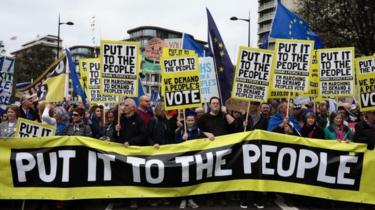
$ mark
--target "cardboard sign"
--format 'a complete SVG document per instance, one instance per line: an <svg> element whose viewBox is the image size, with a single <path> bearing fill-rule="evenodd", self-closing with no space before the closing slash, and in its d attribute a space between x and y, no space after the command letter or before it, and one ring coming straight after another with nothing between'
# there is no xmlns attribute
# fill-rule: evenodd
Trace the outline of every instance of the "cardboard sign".
<svg viewBox="0 0 375 210"><path fill-rule="evenodd" d="M99 75L100 69L100 61L101 60L93 58L95 59L84 59L85 64L86 62L87 73L88 93L87 95L88 99L91 103L95 103L103 105L106 104L112 104L117 102L116 96L106 95L104 95L100 94L100 79Z"/></svg>
<svg viewBox="0 0 375 210"><path fill-rule="evenodd" d="M357 83L358 99L361 111L375 111L375 56L366 56L368 57L363 57L355 59L356 66L357 72L356 77L357 75Z"/></svg>
<svg viewBox="0 0 375 210"><path fill-rule="evenodd" d="M312 61L312 52L314 48L314 41L300 40L276 39L275 50L275 56L273 66L272 89L290 92L298 92L300 93L309 91L308 90L310 72L310 68Z"/></svg>
<svg viewBox="0 0 375 210"><path fill-rule="evenodd" d="M201 57L199 58L200 70L201 88L201 92L203 99L204 102L209 102L210 98L215 96L219 97L217 82L215 71L215 67L214 62L212 57Z"/></svg>
<svg viewBox="0 0 375 210"><path fill-rule="evenodd" d="M201 95L201 86L199 65L198 58L194 51L176 49L164 48L163 53L161 58L162 80L162 94L164 97L164 102L165 110L192 108L201 107L203 102Z"/></svg>
<svg viewBox="0 0 375 210"><path fill-rule="evenodd" d="M0 57L0 108L4 110L6 109L6 105L9 105L13 90L13 85L14 67L15 59L10 57L8 57L2 56L4 57Z"/></svg>
<svg viewBox="0 0 375 210"><path fill-rule="evenodd" d="M318 50L319 77L319 95L322 96L354 96L354 48L333 48L331 49L324 49Z"/></svg>
<svg viewBox="0 0 375 210"><path fill-rule="evenodd" d="M273 51L246 47L240 47L238 57L238 61L236 67L235 74L232 91L232 98L261 102L267 100L269 90L269 86L271 75L271 71L273 55Z"/></svg>
<svg viewBox="0 0 375 210"><path fill-rule="evenodd" d="M138 97L138 74L140 66L139 57L139 48L140 44L137 42L117 41L105 40L101 40L100 52L100 63L102 64L100 67L100 82L101 86L100 93L103 95L123 96L134 97Z"/></svg>
<svg viewBox="0 0 375 210"><path fill-rule="evenodd" d="M54 136L56 128L53 126L47 124L43 124L38 122L33 121L22 118L18 118L17 121L15 137L20 138L24 138L41 137Z"/></svg>

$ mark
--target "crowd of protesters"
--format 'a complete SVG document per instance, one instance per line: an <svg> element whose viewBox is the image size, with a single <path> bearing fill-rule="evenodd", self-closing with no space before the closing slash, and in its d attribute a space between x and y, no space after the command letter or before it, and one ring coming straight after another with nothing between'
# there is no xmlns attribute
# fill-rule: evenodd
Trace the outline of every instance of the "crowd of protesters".
<svg viewBox="0 0 375 210"><path fill-rule="evenodd" d="M9 105L1 119L0 130L0 137L4 140L10 140L15 134L16 123L18 118L23 118L47 124L56 126L56 135L63 136L85 136L107 141L112 141L122 144L126 147L131 146L152 146L158 149L161 145L178 143L195 139L206 138L214 141L217 136L258 129L290 135L306 137L313 139L320 139L335 140L343 143L358 142L367 144L370 150L374 149L375 133L375 111L360 113L356 104L340 103L334 108L328 100L315 104L311 102L306 104L288 103L284 100L273 100L268 103L251 102L246 114L235 110L229 110L221 104L220 98L214 97L210 99L206 114L203 108L181 111L165 111L162 102L158 102L155 106L151 107L150 97L146 96L139 97L139 105L137 106L135 100L128 98L121 104L108 110L104 110L103 106L97 105L85 106L80 103L64 103L59 105L41 102L40 104L34 96L24 95L17 105ZM245 208L250 205L254 205L258 208L263 208L263 193L257 192L239 192L240 207ZM225 193L211 194L206 205L226 205ZM181 199L179 207L182 209L199 207L192 197L186 197ZM166 200L150 199L150 205L154 206L170 203ZM131 199L130 204L130 209L137 209L139 203L137 199ZM108 209L112 207L110 202Z"/></svg>

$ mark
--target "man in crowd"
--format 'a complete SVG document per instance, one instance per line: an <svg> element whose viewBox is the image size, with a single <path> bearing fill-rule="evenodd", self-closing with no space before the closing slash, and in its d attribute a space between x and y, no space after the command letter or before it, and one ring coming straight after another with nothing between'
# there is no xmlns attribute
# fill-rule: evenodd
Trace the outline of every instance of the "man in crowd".
<svg viewBox="0 0 375 210"><path fill-rule="evenodd" d="M233 128L232 128L234 120L235 120L231 115L227 113L226 107L220 105L220 99L217 97L212 97L210 100L210 112L205 114L199 119L198 124L199 129L200 129L205 136L211 140L214 140L216 136L219 136L229 134Z"/></svg>
<svg viewBox="0 0 375 210"><path fill-rule="evenodd" d="M35 111L33 105L34 97L30 95L24 95L22 98L21 102L20 117L23 118L28 119L34 121L34 120L38 120L38 115L36 109Z"/></svg>
<svg viewBox="0 0 375 210"><path fill-rule="evenodd" d="M143 95L139 97L139 106L137 110L138 115L140 116L143 121L146 128L147 128L150 121L153 117L153 114L151 110L151 100L149 96Z"/></svg>
<svg viewBox="0 0 375 210"><path fill-rule="evenodd" d="M296 118L293 115L292 116L290 110L288 116L287 115L287 111L288 107L287 102L283 102L279 105L278 109L278 113L277 113L270 118L269 121L267 130L269 131L286 134L293 135L300 135L301 126L300 125Z"/></svg>
<svg viewBox="0 0 375 210"><path fill-rule="evenodd" d="M122 115L121 115L119 124L116 125L116 141L123 144L126 148L130 145L141 146L145 146L148 144L147 139L147 133L142 118L137 114L136 109L136 102L132 99L129 98L124 101L124 105L122 111ZM130 209L138 209L138 204L137 200L130 200Z"/></svg>
<svg viewBox="0 0 375 210"><path fill-rule="evenodd" d="M230 133L234 128L234 124L235 119L231 115L227 113L226 107L221 106L219 97L212 97L209 102L210 112L205 114L199 119L198 123L198 127L205 136L212 141L217 136L225 135ZM225 194L213 194L211 198L207 201L209 206L213 206L214 202L218 201L222 205L227 205L225 198Z"/></svg>

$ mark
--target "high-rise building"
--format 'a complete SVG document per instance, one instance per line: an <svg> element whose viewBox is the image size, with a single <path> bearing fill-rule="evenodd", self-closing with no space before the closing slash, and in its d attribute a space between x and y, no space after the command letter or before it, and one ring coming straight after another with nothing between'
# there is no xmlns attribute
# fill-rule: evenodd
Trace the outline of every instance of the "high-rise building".
<svg viewBox="0 0 375 210"><path fill-rule="evenodd" d="M258 47L261 43L262 38L270 32L276 8L277 2L277 0L258 0L259 4L258 13L259 14L258 19ZM280 2L292 11L296 9L296 0L281 0ZM268 40L269 44L269 48L273 49L274 45L274 39L271 38Z"/></svg>
<svg viewBox="0 0 375 210"><path fill-rule="evenodd" d="M16 55L22 52L29 50L31 47L39 45L42 46L51 48L54 53L56 54L57 52L58 40L57 36L53 35L45 35L47 36L39 37L39 35L36 39L26 43L22 45L22 48L11 53L12 55L16 57ZM60 42L59 46L61 52L62 49L62 40L60 37Z"/></svg>

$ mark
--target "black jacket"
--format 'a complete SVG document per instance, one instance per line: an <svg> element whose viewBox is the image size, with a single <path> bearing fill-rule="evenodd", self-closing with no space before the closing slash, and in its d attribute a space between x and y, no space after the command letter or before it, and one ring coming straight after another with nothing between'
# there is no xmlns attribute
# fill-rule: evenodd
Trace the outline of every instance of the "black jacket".
<svg viewBox="0 0 375 210"><path fill-rule="evenodd" d="M261 113L261 116L258 122L257 121L255 125L254 123L250 115L249 114L248 120L248 124L246 130L247 131L249 131L257 129L263 130L267 130L268 124L268 118L264 117Z"/></svg>
<svg viewBox="0 0 375 210"><path fill-rule="evenodd" d="M301 133L302 137L308 137L309 133L312 131L313 133L311 138L318 139L325 139L325 135L323 129L320 127L316 125L311 126L307 126L306 123L302 128Z"/></svg>
<svg viewBox="0 0 375 210"><path fill-rule="evenodd" d="M115 135L115 141L119 143L125 143L126 141L131 145L142 146L146 146L147 144L147 132L143 121L136 112L131 117L127 118L123 115L122 115L120 119L120 123L121 127L119 137L116 130Z"/></svg>
<svg viewBox="0 0 375 210"><path fill-rule="evenodd" d="M27 118L26 115L26 114L22 108L20 106L20 116L18 116L25 119L28 119L34 121L40 121L39 118L39 117L36 111L35 110L30 108L29 113L31 117L32 118Z"/></svg>
<svg viewBox="0 0 375 210"><path fill-rule="evenodd" d="M151 119L148 125L149 135L149 143L150 145L159 144L159 145L175 143L174 139L175 133L174 135L174 130L169 126L169 122L166 118L154 117L155 118Z"/></svg>
<svg viewBox="0 0 375 210"><path fill-rule="evenodd" d="M226 119L225 115L221 112L219 114L215 116L208 113L204 114L198 121L198 126L202 133L203 132L208 132L213 133L214 136L219 136L228 134L232 133L234 129L235 123L233 123L229 124Z"/></svg>
<svg viewBox="0 0 375 210"><path fill-rule="evenodd" d="M372 150L373 148L374 150L375 136L375 129L371 128L364 120L361 121L355 125L355 133L353 139L354 142L360 143L364 143L368 144L368 149Z"/></svg>

